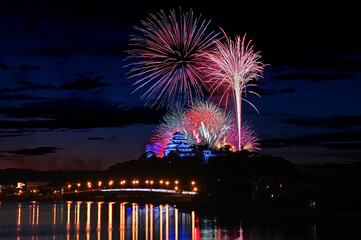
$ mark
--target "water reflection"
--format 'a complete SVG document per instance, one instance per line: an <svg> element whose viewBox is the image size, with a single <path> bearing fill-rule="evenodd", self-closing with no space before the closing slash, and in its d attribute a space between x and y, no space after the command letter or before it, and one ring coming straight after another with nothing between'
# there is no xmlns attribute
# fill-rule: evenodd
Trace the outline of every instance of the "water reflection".
<svg viewBox="0 0 361 240"><path fill-rule="evenodd" d="M151 204L139 205L135 203L97 202L93 202L89 201L85 202L79 201L55 202L51 203L35 202L29 202L13 203L2 203L0 210L0 239L7 237L10 239L39 239L60 239L87 239L108 240L117 239L121 240L130 239L134 240L143 239L148 240L159 239L164 240L177 239L201 239L196 235L198 226L196 223L197 219L195 212L189 213L180 212L175 206L165 205L161 205L155 206ZM6 227L13 225L13 229L6 232L1 231L6 224ZM10 223L5 221L5 214L7 219L15 219ZM6 214L2 213L6 210Z"/></svg>

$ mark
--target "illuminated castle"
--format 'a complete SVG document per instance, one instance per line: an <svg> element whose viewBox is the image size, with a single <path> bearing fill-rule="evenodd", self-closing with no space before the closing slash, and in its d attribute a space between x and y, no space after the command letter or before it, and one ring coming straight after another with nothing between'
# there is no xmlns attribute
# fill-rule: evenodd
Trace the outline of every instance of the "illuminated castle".
<svg viewBox="0 0 361 240"><path fill-rule="evenodd" d="M183 134L179 132L176 132L173 136L171 141L168 145L168 146L164 151L164 156L168 156L172 151L176 153L178 156L182 157L195 156L196 153L194 148L193 148L188 144L187 144Z"/></svg>

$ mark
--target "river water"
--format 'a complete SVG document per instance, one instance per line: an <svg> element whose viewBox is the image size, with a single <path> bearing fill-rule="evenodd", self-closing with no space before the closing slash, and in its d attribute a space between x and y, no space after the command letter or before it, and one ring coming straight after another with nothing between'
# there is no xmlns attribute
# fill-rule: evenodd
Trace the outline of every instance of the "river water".
<svg viewBox="0 0 361 240"><path fill-rule="evenodd" d="M0 207L0 240L48 240L77 240L82 239L109 240L113 239L122 240L128 239L135 240L154 240L221 239L260 240L283 240L288 239L292 240L347 239L361 239L359 222L355 221L333 220L321 221L306 219L280 217L243 215L239 213L226 212L214 214L197 213L196 211L182 211L171 205L154 205L150 204L140 205L133 203L95 202L1 202Z"/></svg>

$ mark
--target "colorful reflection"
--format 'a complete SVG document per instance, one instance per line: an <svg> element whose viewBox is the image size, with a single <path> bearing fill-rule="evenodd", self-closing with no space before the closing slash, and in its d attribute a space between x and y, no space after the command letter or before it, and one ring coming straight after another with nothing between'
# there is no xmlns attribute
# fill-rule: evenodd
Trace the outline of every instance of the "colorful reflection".
<svg viewBox="0 0 361 240"><path fill-rule="evenodd" d="M140 205L133 203L78 201L74 202L68 201L66 202L55 202L51 203L37 202L27 202L17 203L8 209L7 215L9 215L8 220L13 219L14 228L12 237L19 240L24 239L37 239L46 232L49 236L47 239L61 240L80 239L85 239L110 240L115 239L124 240L128 239L137 240L143 239L148 240L177 240L190 239L194 240L203 239L243 239L241 227L237 234L230 234L220 229L220 225L204 218L200 219L194 211L190 212L185 212L179 211L176 207L169 205L156 205L148 204ZM1 215L7 205L16 203L2 203L2 208L0 208L0 229L2 228ZM4 233L0 232L0 239L2 239Z"/></svg>

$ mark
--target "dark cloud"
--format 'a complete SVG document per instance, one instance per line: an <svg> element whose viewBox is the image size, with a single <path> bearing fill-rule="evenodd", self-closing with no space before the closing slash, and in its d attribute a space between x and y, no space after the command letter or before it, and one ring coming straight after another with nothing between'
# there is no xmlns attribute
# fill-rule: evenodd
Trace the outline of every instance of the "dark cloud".
<svg viewBox="0 0 361 240"><path fill-rule="evenodd" d="M351 150L360 150L361 148L361 142L341 142L337 143L325 143L320 146L326 147L330 149L334 149Z"/></svg>
<svg viewBox="0 0 361 240"><path fill-rule="evenodd" d="M19 67L17 67L23 71L26 71L37 70L41 68L37 66L32 66L25 64L24 64L20 66Z"/></svg>
<svg viewBox="0 0 361 240"><path fill-rule="evenodd" d="M88 138L88 140L104 140L104 138L100 137L92 137Z"/></svg>
<svg viewBox="0 0 361 240"><path fill-rule="evenodd" d="M281 93L295 93L296 92L295 88L285 88L287 89L283 89L282 88Z"/></svg>
<svg viewBox="0 0 361 240"><path fill-rule="evenodd" d="M16 82L22 85L28 85L32 84L32 82L25 80L19 80Z"/></svg>
<svg viewBox="0 0 361 240"><path fill-rule="evenodd" d="M0 95L0 100L14 100L12 101L21 100L44 100L49 99L51 98L43 97L39 97L31 95L23 94L16 94L14 95Z"/></svg>
<svg viewBox="0 0 361 240"><path fill-rule="evenodd" d="M0 65L0 69L3 70L8 70L13 68L11 67L10 67L5 64L1 63Z"/></svg>
<svg viewBox="0 0 361 240"><path fill-rule="evenodd" d="M272 96L276 95L277 91L275 90L271 90L259 88L258 87L256 92L260 95L266 96L264 95Z"/></svg>
<svg viewBox="0 0 361 240"><path fill-rule="evenodd" d="M360 60L336 58L331 58L328 56L323 56L321 55L316 57L310 56L299 55L297 56L275 56L269 59L269 63L274 69L278 69L280 67L285 66L290 66L297 69L308 71L329 71L336 72L334 71L351 72L361 72L361 62Z"/></svg>
<svg viewBox="0 0 361 240"><path fill-rule="evenodd" d="M57 89L56 87L50 84L30 84L32 85L28 85L24 87L16 89L16 91L33 90L42 90L53 89Z"/></svg>
<svg viewBox="0 0 361 240"><path fill-rule="evenodd" d="M25 134L6 134L4 135L0 134L0 138L5 138L14 137L18 137L25 136Z"/></svg>
<svg viewBox="0 0 361 240"><path fill-rule="evenodd" d="M293 80L304 79L309 81L316 82L328 80L340 80L354 78L355 76L354 74L338 73L329 73L325 74L310 72L293 72L295 73L280 74L274 77L278 80Z"/></svg>
<svg viewBox="0 0 361 240"><path fill-rule="evenodd" d="M33 156L36 155L43 155L51 153L55 153L59 148L53 147L36 147L38 148L28 149L24 149L13 151L8 151L8 153L23 155Z"/></svg>
<svg viewBox="0 0 361 240"><path fill-rule="evenodd" d="M10 89L11 88L6 88L0 89L0 93L15 93L28 90L45 90L52 89L56 89L58 88L50 84L26 84L26 86L18 88L14 88ZM23 85L25 85L24 83Z"/></svg>
<svg viewBox="0 0 361 240"><path fill-rule="evenodd" d="M361 143L361 132L357 132L356 130L356 132L346 133L338 133L320 134L316 134L312 135L312 137L315 141L324 142L328 141L329 142L355 142L360 141Z"/></svg>
<svg viewBox="0 0 361 240"><path fill-rule="evenodd" d="M7 88L2 88L4 89L0 89L0 94L9 92L13 92L13 89Z"/></svg>
<svg viewBox="0 0 361 240"><path fill-rule="evenodd" d="M95 73L91 72L88 72L84 74L79 74L74 82L68 83L64 83L61 87L61 89L66 90L85 90L109 86L111 84L101 82L101 81L104 77Z"/></svg>
<svg viewBox="0 0 361 240"><path fill-rule="evenodd" d="M314 134L303 137L287 138L282 137L278 138L265 139L261 141L261 146L264 148L269 148L292 147L322 147L332 149L355 150L361 150L361 132L353 132L351 133L342 133L320 134Z"/></svg>
<svg viewBox="0 0 361 240"><path fill-rule="evenodd" d="M135 124L154 124L159 122L165 111L164 110L158 111L146 107L126 108L122 108L107 101L99 100L82 100L74 98L69 99L55 99L47 101L27 103L18 108L13 107L5 108L0 108L0 114L4 114L12 118L18 118L20 121L8 121L4 120L0 121L0 128L62 128L79 129L99 127L108 127L121 126ZM31 120L34 118L44 118L50 120Z"/></svg>
<svg viewBox="0 0 361 240"><path fill-rule="evenodd" d="M361 126L361 115L344 115L342 116L337 116L326 118L301 118L303 117L296 118L292 118L282 119L282 122L289 124L298 126L303 127L326 128L345 128L355 126Z"/></svg>
<svg viewBox="0 0 361 240"><path fill-rule="evenodd" d="M260 141L261 144L261 148L277 148L284 147L301 146L305 147L310 145L310 142L306 140L308 139L306 138L274 138L270 139L265 139Z"/></svg>

